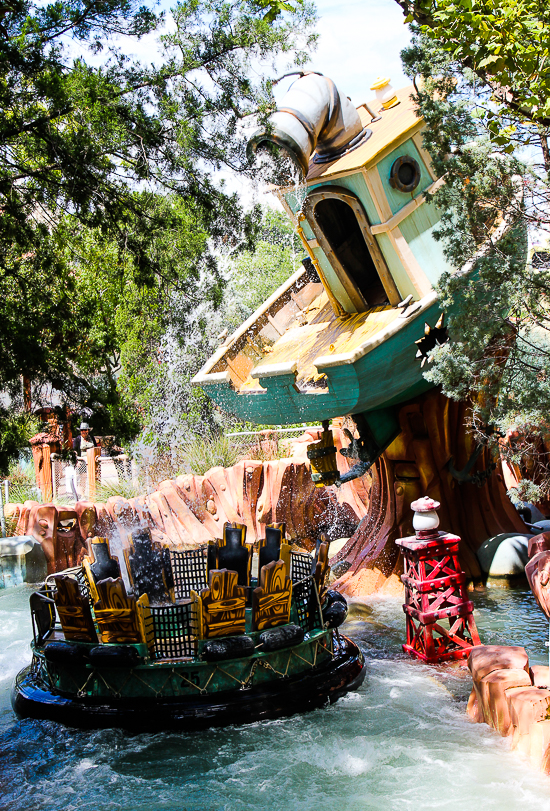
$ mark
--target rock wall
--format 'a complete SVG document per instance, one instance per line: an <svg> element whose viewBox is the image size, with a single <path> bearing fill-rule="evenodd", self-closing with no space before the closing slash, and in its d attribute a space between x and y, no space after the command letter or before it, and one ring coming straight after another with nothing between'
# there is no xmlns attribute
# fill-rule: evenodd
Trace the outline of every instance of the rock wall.
<svg viewBox="0 0 550 811"><path fill-rule="evenodd" d="M320 533L324 532L331 540L352 535L366 511L367 492L363 480L337 488L315 488L305 456L307 444L318 439L318 432L309 432L296 442L293 458L262 462L251 460L242 461L230 468L215 467L202 476L187 474L162 482L153 493L136 498L111 497L106 503L78 502L74 509L34 502L8 505L6 514L17 517L17 535L30 535L40 541L46 554L49 573L78 564L86 552L86 539L92 535L113 536L124 546L128 532L138 526L150 526L155 541L184 550L221 536L225 521L244 523L247 528L247 540L256 541L265 535L265 525L272 522L286 521L288 535L303 547L312 548ZM341 473L348 469L347 459L340 457ZM336 443L341 447L341 438L337 430Z"/></svg>
<svg viewBox="0 0 550 811"><path fill-rule="evenodd" d="M474 648L469 655L468 664L473 680L473 688L469 699L467 711L473 722L487 723L504 737L511 737L511 749L516 749L530 760L532 766L550 775L550 668L543 666L530 666L525 648L508 646L480 646Z"/></svg>
<svg viewBox="0 0 550 811"><path fill-rule="evenodd" d="M374 592L401 593L401 562L395 540L413 534L411 502L425 494L441 502L441 527L462 537L460 561L466 574L475 580L482 577L475 551L486 539L504 531L524 531L524 523L507 498L500 465L493 466L485 450L477 459L462 483L449 472L449 462L462 472L476 448L467 430L467 405L450 401L433 391L400 408L401 434L365 476L340 487L316 488L313 484L306 455L307 445L321 438L318 431L307 431L292 443L291 458L269 461L244 460L230 468L215 467L202 476L187 474L161 483L153 493L133 499L110 498L106 504L79 502L73 510L28 501L23 505L8 505L7 513L18 516L17 534L35 536L44 546L50 572L77 564L85 552L85 540L90 534L113 535L123 544L129 531L138 525L148 525L157 541L180 548L188 548L221 536L225 521L236 521L247 525L247 539L255 541L263 536L265 524L285 520L289 537L309 549L322 531L332 539L351 538L331 562L339 565L339 577L334 586L349 596L364 596ZM342 448L344 419L332 422L336 448ZM350 468L347 458L337 455L340 474ZM72 518L73 528L66 528Z"/></svg>

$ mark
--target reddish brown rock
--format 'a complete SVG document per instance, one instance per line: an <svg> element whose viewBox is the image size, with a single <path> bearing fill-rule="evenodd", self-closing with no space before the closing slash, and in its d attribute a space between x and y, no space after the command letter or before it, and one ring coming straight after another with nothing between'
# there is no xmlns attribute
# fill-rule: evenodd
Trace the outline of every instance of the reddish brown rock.
<svg viewBox="0 0 550 811"><path fill-rule="evenodd" d="M530 759L531 765L550 775L550 690L545 686L549 683L550 667L535 665L529 668L524 648L499 646L482 646L471 651L469 666L473 676L473 689L468 702L467 713L474 722L484 721L504 735L512 735L512 747Z"/></svg>
<svg viewBox="0 0 550 811"><path fill-rule="evenodd" d="M483 677L478 681L474 681L474 689L477 695L481 714L485 722L498 731L503 737L512 734L512 724L507 697L507 692L510 688L531 687L531 680L529 674L523 669L510 669L494 670Z"/></svg>
<svg viewBox="0 0 550 811"><path fill-rule="evenodd" d="M548 666L538 665L532 665L529 670L533 686L538 687L546 687L550 688L550 669Z"/></svg>
<svg viewBox="0 0 550 811"><path fill-rule="evenodd" d="M550 703L550 690L543 688L538 688L532 686L521 688L513 688L507 691L507 698L510 716L513 727L513 737L512 744L513 748L519 747L526 755L529 751L531 745L524 739L531 734L531 727L539 722L548 719Z"/></svg>
<svg viewBox="0 0 550 811"><path fill-rule="evenodd" d="M471 720L475 723L481 723L485 720L481 711L475 689L472 689L468 700L467 707L467 713Z"/></svg>
<svg viewBox="0 0 550 811"><path fill-rule="evenodd" d="M545 720L535 723L531 728L529 738L529 751L525 753L529 756L532 766L541 770L548 774L549 773L550 741L550 720Z"/></svg>
<svg viewBox="0 0 550 811"><path fill-rule="evenodd" d="M473 648L469 654L468 659L468 664L474 683L478 682L493 671L507 669L513 669L524 670L528 675L529 669L529 665L527 653L523 647L513 646L481 645Z"/></svg>
<svg viewBox="0 0 550 811"><path fill-rule="evenodd" d="M80 501L76 503L74 509L77 514L81 537L84 539L97 535L96 530L97 516L95 506L93 502Z"/></svg>
<svg viewBox="0 0 550 811"><path fill-rule="evenodd" d="M58 507L53 504L36 504L28 511L27 525L23 534L31 535L41 543L46 559L49 574L78 565L87 551L84 539L81 534L77 511Z"/></svg>
<svg viewBox="0 0 550 811"><path fill-rule="evenodd" d="M531 537L528 542L528 557L531 558L540 551L550 550L550 532L545 532L538 535Z"/></svg>
<svg viewBox="0 0 550 811"><path fill-rule="evenodd" d="M204 476L187 475L163 481L153 493L136 498L110 497L105 504L80 502L75 509L78 520L78 539L83 540L92 533L108 538L117 532L123 545L127 543L128 533L139 526L149 526L155 541L178 548L189 548L222 536L224 523L229 520L247 525L247 541L255 542L264 535L266 522L285 521L289 537L303 547L312 548L322 531L331 539L342 537L346 531L351 535L361 516L344 499L344 493L330 493L324 488L316 488L312 482L307 463L300 458L263 462L248 460L227 469L215 467ZM52 571L66 568L65 559L75 559L73 552L66 558L54 551L54 512L40 517L48 526L35 527L37 503L13 506L14 514L19 515L18 534L33 534L33 528L47 548L47 557ZM378 573L374 576L380 586L386 584L386 578ZM346 488L347 495L356 492L350 487ZM357 505L357 497L353 496L353 503ZM371 593L361 589L358 593Z"/></svg>
<svg viewBox="0 0 550 811"><path fill-rule="evenodd" d="M375 593L381 595L403 597L404 593L404 587L398 575L394 574L390 575L389 577L378 568L364 568L355 573L349 571L335 581L330 587L349 597L364 597Z"/></svg>
<svg viewBox="0 0 550 811"><path fill-rule="evenodd" d="M550 551L546 550L542 550L534 555L528 562L525 567L525 572L531 589L539 606L547 618L550 618Z"/></svg>
<svg viewBox="0 0 550 811"><path fill-rule="evenodd" d="M38 506L38 502L33 500L26 500L23 504L19 505L20 509L19 514L19 520L15 532L16 535L25 535L31 533L30 522L30 513L33 507Z"/></svg>

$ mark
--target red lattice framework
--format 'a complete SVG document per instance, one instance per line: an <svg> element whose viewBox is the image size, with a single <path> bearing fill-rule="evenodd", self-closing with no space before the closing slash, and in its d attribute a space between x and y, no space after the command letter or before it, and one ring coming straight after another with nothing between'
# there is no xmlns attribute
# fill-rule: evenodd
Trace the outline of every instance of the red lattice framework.
<svg viewBox="0 0 550 811"><path fill-rule="evenodd" d="M474 605L468 598L466 587L466 577L459 564L458 553L460 538L449 533L435 531L431 533L418 532L416 537L404 538L396 541L403 551L405 572L401 577L406 589L404 611L406 615L407 641L402 647L408 654L428 663L436 663L449 660L465 658L473 646L481 644L473 616Z"/></svg>

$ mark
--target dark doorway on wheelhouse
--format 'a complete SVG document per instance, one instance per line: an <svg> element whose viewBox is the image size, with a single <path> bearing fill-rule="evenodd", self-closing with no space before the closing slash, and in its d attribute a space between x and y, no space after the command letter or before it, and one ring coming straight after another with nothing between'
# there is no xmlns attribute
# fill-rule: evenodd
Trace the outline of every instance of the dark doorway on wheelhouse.
<svg viewBox="0 0 550 811"><path fill-rule="evenodd" d="M343 268L370 307L381 305L388 303L388 296L385 290L355 214L350 205L342 200L330 198L318 202L315 207L314 212L315 219Z"/></svg>
<svg viewBox="0 0 550 811"><path fill-rule="evenodd" d="M304 214L316 238L318 245L326 256L347 296L347 300L338 300L347 312L364 312L374 307L386 305L396 306L401 298L378 244L373 234L365 211L359 197L349 190L338 186L323 186L310 190L304 203ZM332 293L338 298L338 291L333 288Z"/></svg>

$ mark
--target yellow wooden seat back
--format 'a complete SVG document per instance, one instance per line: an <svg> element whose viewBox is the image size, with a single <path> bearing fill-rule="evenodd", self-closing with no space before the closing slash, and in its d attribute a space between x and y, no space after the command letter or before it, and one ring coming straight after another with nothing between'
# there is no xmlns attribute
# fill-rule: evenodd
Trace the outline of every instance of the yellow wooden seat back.
<svg viewBox="0 0 550 811"><path fill-rule="evenodd" d="M127 595L122 578L113 579L109 578L97 583L97 590L100 600L94 604L94 611L101 637L101 641L105 644L146 643L150 649L152 645L152 624L150 620L149 601L147 595L142 595L138 600Z"/></svg>
<svg viewBox="0 0 550 811"><path fill-rule="evenodd" d="M245 630L245 615L246 589L238 585L238 575L236 571L223 570L211 570L209 574L209 587L199 594L191 590L191 599L193 606L193 630L197 637L203 639L244 634Z"/></svg>
<svg viewBox="0 0 550 811"><path fill-rule="evenodd" d="M291 551L292 545L288 543L282 542L280 550L280 559L284 562L286 575L290 577L291 567Z"/></svg>
<svg viewBox="0 0 550 811"><path fill-rule="evenodd" d="M81 595L77 581L63 574L53 576L56 585L55 602L57 611L66 640L73 641L97 642L97 635L88 600Z"/></svg>
<svg viewBox="0 0 550 811"><path fill-rule="evenodd" d="M284 624L290 623L290 616L292 593L292 583L287 574L286 566L283 560L271 562L263 567L260 573L260 586L253 590L252 607L252 630L258 631Z"/></svg>

